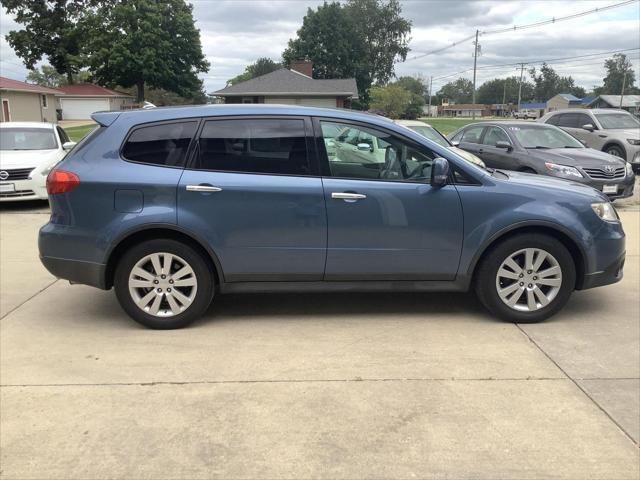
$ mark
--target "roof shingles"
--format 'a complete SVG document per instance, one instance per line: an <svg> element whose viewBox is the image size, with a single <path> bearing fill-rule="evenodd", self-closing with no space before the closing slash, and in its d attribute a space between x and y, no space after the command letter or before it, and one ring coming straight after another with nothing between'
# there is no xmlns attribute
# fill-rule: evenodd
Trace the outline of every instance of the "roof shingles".
<svg viewBox="0 0 640 480"><path fill-rule="evenodd" d="M63 95L63 92L57 89L50 88L41 86L36 84L32 84L0 76L0 90L21 91L45 94Z"/></svg>

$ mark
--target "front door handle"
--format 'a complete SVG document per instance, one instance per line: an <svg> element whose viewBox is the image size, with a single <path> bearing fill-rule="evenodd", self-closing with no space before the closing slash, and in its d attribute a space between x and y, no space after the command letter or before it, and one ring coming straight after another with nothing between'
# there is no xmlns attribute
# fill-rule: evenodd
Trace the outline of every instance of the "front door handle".
<svg viewBox="0 0 640 480"><path fill-rule="evenodd" d="M203 192L207 193L218 192L222 191L222 188L210 185L187 185L186 188L187 191L198 192Z"/></svg>
<svg viewBox="0 0 640 480"><path fill-rule="evenodd" d="M353 200L366 199L366 195L362 194L345 192L333 192L330 196L334 199Z"/></svg>
<svg viewBox="0 0 640 480"><path fill-rule="evenodd" d="M481 147L479 150L478 148L478 153L483 153L484 151Z"/></svg>

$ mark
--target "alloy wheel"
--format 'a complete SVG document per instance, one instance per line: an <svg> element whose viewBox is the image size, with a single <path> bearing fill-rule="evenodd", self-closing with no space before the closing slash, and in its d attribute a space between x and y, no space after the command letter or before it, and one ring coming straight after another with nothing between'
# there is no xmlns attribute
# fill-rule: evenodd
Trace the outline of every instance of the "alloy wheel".
<svg viewBox="0 0 640 480"><path fill-rule="evenodd" d="M538 248L525 248L517 251L506 258L499 267L496 276L496 287L499 297L506 305L515 310L525 312L531 312L539 310L547 306L558 296L562 283L562 270L559 263L553 255L546 251Z"/></svg>
<svg viewBox="0 0 640 480"><path fill-rule="evenodd" d="M170 317L180 314L190 307L196 296L198 284L194 270L185 260L178 256L167 252L159 252L145 256L135 264L129 275L128 282L129 292L135 304L147 314L159 317Z"/></svg>

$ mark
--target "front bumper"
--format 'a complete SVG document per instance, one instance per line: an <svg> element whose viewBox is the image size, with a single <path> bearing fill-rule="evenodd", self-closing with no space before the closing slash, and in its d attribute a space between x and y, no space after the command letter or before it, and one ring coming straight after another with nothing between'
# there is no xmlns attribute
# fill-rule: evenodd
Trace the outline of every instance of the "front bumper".
<svg viewBox="0 0 640 480"><path fill-rule="evenodd" d="M604 194L611 200L626 198L633 195L635 183L635 175L625 175L625 177L616 179L604 180L596 179L586 176L580 180L574 180L590 186L599 191L604 193L605 187L615 186L616 188L615 193L611 192L611 193L608 192ZM584 172L583 175L587 175Z"/></svg>
<svg viewBox="0 0 640 480"><path fill-rule="evenodd" d="M579 289L581 290L603 286L619 282L623 277L623 269L625 261L625 252L607 267L604 270L584 275L582 283Z"/></svg>
<svg viewBox="0 0 640 480"><path fill-rule="evenodd" d="M32 174L33 178L22 180L14 180L0 181L0 202L13 201L36 200L48 200L48 195L46 189L46 178L35 171Z"/></svg>

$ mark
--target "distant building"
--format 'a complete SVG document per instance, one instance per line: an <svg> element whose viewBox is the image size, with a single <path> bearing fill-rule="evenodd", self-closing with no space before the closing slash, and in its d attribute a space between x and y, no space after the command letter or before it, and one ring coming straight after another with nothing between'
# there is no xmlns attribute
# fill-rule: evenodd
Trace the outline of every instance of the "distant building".
<svg viewBox="0 0 640 480"><path fill-rule="evenodd" d="M223 98L225 103L258 103L285 104L339 108L347 108L351 107L351 101L358 98L358 92L355 78L339 79L312 79L312 63L307 61L293 62L290 69L282 68L267 74L226 87L211 94Z"/></svg>
<svg viewBox="0 0 640 480"><path fill-rule="evenodd" d="M566 93L562 93L556 95L547 101L546 104L547 111L552 111L561 109L572 108L585 108L580 99L571 94Z"/></svg>
<svg viewBox="0 0 640 480"><path fill-rule="evenodd" d="M0 119L2 122L17 121L49 122L53 123L57 122L56 110L57 106L56 98L64 93L58 90L3 77L0 77L0 95L2 106Z"/></svg>
<svg viewBox="0 0 640 480"><path fill-rule="evenodd" d="M481 104L443 104L438 109L438 113L440 116L451 117L471 117L475 114L477 116L491 116L491 105Z"/></svg>
<svg viewBox="0 0 640 480"><path fill-rule="evenodd" d="M588 105L589 108L621 108L633 113L640 111L640 95L624 95L622 98L622 107L620 107L620 103L621 95L601 95L594 98Z"/></svg>
<svg viewBox="0 0 640 480"><path fill-rule="evenodd" d="M93 84L74 84L58 87L64 94L59 100L63 120L86 120L91 118L91 114L98 111L111 111L122 110L128 106L134 105L134 97L128 94L112 90Z"/></svg>

